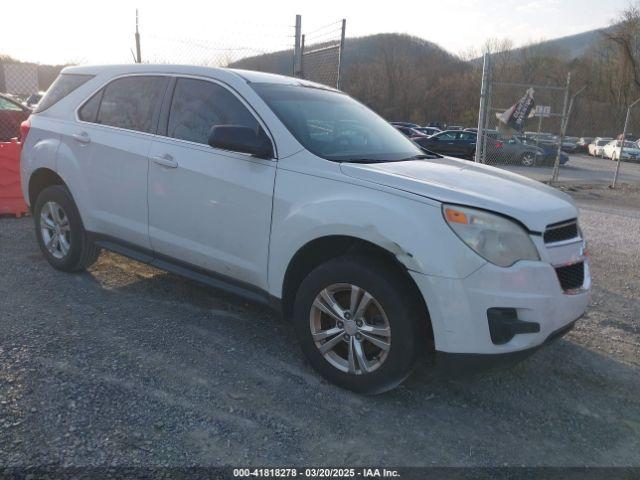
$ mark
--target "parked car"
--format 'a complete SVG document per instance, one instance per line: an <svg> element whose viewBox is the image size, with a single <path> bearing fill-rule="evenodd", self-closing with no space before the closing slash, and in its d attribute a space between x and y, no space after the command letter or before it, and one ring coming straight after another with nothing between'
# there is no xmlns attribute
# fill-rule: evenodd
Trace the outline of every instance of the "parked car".
<svg viewBox="0 0 640 480"><path fill-rule="evenodd" d="M0 142L8 142L12 138L20 136L20 124L29 117L31 111L12 98L6 95L0 94Z"/></svg>
<svg viewBox="0 0 640 480"><path fill-rule="evenodd" d="M421 127L417 124L408 122L390 122L392 125L397 126L412 128L419 128Z"/></svg>
<svg viewBox="0 0 640 480"><path fill-rule="evenodd" d="M464 128L464 131L477 133L478 129L476 128Z"/></svg>
<svg viewBox="0 0 640 480"><path fill-rule="evenodd" d="M442 130L439 129L434 127L418 127L413 129L414 130L425 135L429 136L433 135L442 131Z"/></svg>
<svg viewBox="0 0 640 480"><path fill-rule="evenodd" d="M577 146L579 151L587 153L589 144L591 144L593 140L593 138L589 137L580 137L577 142Z"/></svg>
<svg viewBox="0 0 640 480"><path fill-rule="evenodd" d="M447 127L447 130L464 130L464 127L462 126L456 125L452 125Z"/></svg>
<svg viewBox="0 0 640 480"><path fill-rule="evenodd" d="M596 137L593 142L589 144L588 149L588 153L593 156L600 157L604 157L604 146L612 140L611 138L601 137Z"/></svg>
<svg viewBox="0 0 640 480"><path fill-rule="evenodd" d="M544 152L542 148L527 144L516 137L506 137L502 136L497 133L489 132L487 142L487 158L493 163L518 164L530 167L543 164L544 158Z"/></svg>
<svg viewBox="0 0 640 480"><path fill-rule="evenodd" d="M425 351L433 357L437 366L473 364L525 356L570 330L589 304L591 278L576 206L568 195L541 183L487 166L426 154L382 118L341 92L304 80L263 73L199 67L135 64L118 66L65 68L22 129L24 143L21 158L22 188L33 215L37 240L44 257L56 270L79 272L96 261L101 248L111 250L273 307L291 321L292 329L311 365L332 382L355 391L373 393L393 388L405 378ZM256 345L250 335L242 340L248 352Z"/></svg>
<svg viewBox="0 0 640 480"><path fill-rule="evenodd" d="M416 130L416 129L409 127L404 126L394 125L395 128L409 138L416 138L427 137L427 135Z"/></svg>
<svg viewBox="0 0 640 480"><path fill-rule="evenodd" d="M624 142L624 149L622 149L622 140L613 140L604 145L603 150L603 156L615 161L619 159L623 160L636 161L640 158L640 149L636 143L628 140Z"/></svg>
<svg viewBox="0 0 640 480"><path fill-rule="evenodd" d="M561 150L568 153L576 153L579 149L578 144L578 140L580 140L576 137L564 137L562 142L562 146Z"/></svg>
<svg viewBox="0 0 640 480"><path fill-rule="evenodd" d="M26 100L23 103L23 105L32 110L36 108L38 104L41 100L44 94L44 92L38 92L28 96Z"/></svg>
<svg viewBox="0 0 640 480"><path fill-rule="evenodd" d="M475 152L477 134L472 132L465 132L461 130L447 130L433 135L429 137L412 139L418 144L425 149L443 155L449 155L455 157L467 159L473 159Z"/></svg>
<svg viewBox="0 0 640 480"><path fill-rule="evenodd" d="M519 140L526 144L537 147L542 150L543 155L537 159L537 165L548 166L554 165L557 155L558 148L556 143L538 142L536 146L535 140L533 141L524 137L520 137ZM565 165L569 160L569 156L561 149L559 165Z"/></svg>

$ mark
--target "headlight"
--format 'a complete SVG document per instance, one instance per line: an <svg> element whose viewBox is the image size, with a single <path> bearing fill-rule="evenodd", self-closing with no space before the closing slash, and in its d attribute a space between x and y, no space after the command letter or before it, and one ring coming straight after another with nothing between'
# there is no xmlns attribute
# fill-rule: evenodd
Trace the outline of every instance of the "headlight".
<svg viewBox="0 0 640 480"><path fill-rule="evenodd" d="M490 262L499 266L508 267L520 260L536 260L540 259L536 248L526 231L518 224L497 214L492 214L482 210L445 204L442 208L444 217L448 224L460 239L481 256Z"/></svg>

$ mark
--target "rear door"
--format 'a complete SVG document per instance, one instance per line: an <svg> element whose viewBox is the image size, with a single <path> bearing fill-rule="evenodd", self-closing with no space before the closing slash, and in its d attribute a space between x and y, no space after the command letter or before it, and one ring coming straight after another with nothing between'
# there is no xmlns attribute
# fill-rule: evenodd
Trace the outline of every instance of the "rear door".
<svg viewBox="0 0 640 480"><path fill-rule="evenodd" d="M150 249L148 229L147 180L149 164L149 153L157 126L159 114L169 80L166 76L133 75L119 78L112 81L93 95L78 111L79 122L70 133L67 143L77 150L75 157L81 159L77 167L80 171L85 201L82 207L89 221L91 230L139 246Z"/></svg>
<svg viewBox="0 0 640 480"><path fill-rule="evenodd" d="M158 257L167 256L238 282L266 289L267 262L273 191L276 171L276 162L272 159L259 159L244 153L209 147L208 137L212 127L218 125L233 125L249 127L257 131L263 127L255 114L238 95L224 85L211 80L195 78L178 78L174 85L169 110L161 116L160 135L153 143L150 154L149 187L149 230L153 249Z"/></svg>

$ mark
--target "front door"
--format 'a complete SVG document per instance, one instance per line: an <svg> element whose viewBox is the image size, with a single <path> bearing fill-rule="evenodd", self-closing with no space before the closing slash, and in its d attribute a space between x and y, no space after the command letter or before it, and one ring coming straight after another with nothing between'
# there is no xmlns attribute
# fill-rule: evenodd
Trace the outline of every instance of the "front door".
<svg viewBox="0 0 640 480"><path fill-rule="evenodd" d="M254 115L241 99L225 87L213 81L189 78L178 78L175 85L163 135L153 142L150 153L149 186L149 232L153 249L160 256L166 256L237 281L266 289L268 246L270 231L272 200L276 169L276 161L255 158L243 153L213 148L208 145L209 131L215 125L232 125L252 127L257 132L260 126Z"/></svg>

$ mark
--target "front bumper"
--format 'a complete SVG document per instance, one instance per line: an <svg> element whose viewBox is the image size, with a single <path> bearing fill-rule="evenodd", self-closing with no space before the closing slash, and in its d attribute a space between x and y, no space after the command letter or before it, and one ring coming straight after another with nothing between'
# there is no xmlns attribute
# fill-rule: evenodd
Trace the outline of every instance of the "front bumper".
<svg viewBox="0 0 640 480"><path fill-rule="evenodd" d="M486 354L435 352L435 362L439 372L451 376L462 376L471 375L491 369L498 369L512 366L524 360L532 355L541 348L562 337L572 330L578 318L565 326L551 333L542 344L526 349L506 353Z"/></svg>
<svg viewBox="0 0 640 480"><path fill-rule="evenodd" d="M588 259L584 258L585 267L583 288L567 293L563 291L554 267L549 263L542 261L521 261L506 269L487 263L466 278L454 279L410 272L425 299L433 328L435 348L437 352L453 354L503 354L528 350L542 345L550 336L568 326L583 314L590 300L590 279ZM491 337L487 312L491 308L515 308L519 320L540 324L539 332L517 334L504 344L495 344Z"/></svg>

